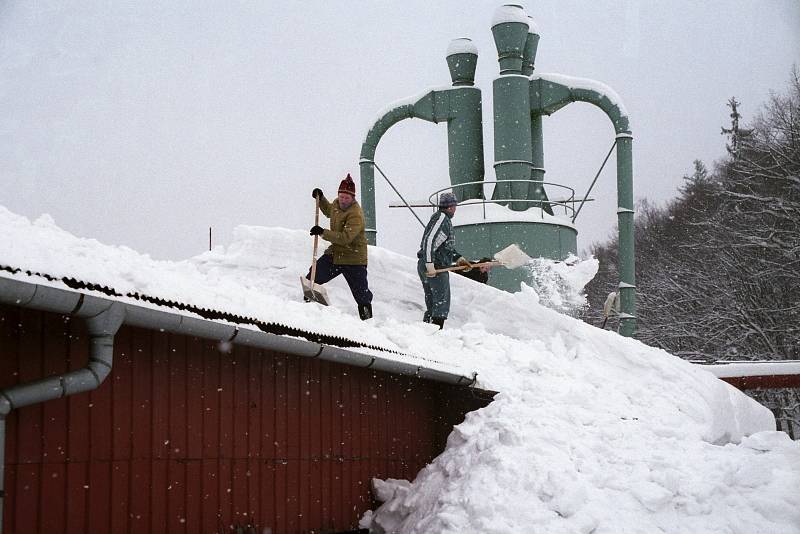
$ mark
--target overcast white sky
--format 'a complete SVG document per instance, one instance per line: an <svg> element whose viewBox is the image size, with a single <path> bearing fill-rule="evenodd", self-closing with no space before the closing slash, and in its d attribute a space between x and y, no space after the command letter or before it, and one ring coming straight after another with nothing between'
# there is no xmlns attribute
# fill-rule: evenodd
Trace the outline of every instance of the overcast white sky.
<svg viewBox="0 0 800 534"><path fill-rule="evenodd" d="M312 187L320 186L331 196L347 171L358 180L358 156L364 135L386 104L450 82L444 54L452 37L472 37L479 50L477 81L483 92L485 157L489 173L493 159L491 80L499 73L489 25L499 1L315 2L39 0L3 0L0 13L0 205L32 218L48 212L65 230L167 259L187 258L208 248L208 226L214 227L214 244L228 244L233 227L240 224L309 228L313 223ZM657 201L672 198L697 157L710 165L725 154L720 127L729 123L727 99L738 97L745 120L750 120L773 91L785 91L793 64L800 64L800 3L795 0L681 1L662 2L541 0L523 3L542 33L535 70L596 79L615 89L629 111L634 137L635 195ZM544 120L546 181L565 183L582 196L613 141L613 129L602 111L586 104L573 104ZM422 199L447 184L446 126L410 119L388 130L375 158L407 199ZM578 222L580 250L609 235L616 221L615 163L612 156ZM413 256L422 228L408 212L386 207L397 199L378 175L378 243Z"/></svg>

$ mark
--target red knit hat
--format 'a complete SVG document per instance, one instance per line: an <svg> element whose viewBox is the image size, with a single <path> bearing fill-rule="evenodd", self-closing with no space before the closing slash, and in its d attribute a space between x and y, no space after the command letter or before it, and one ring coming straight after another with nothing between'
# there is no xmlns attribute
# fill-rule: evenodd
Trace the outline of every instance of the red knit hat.
<svg viewBox="0 0 800 534"><path fill-rule="evenodd" d="M356 194L355 186L354 182L350 174L348 173L345 179L341 181L338 191L338 193L346 193L352 195L354 198Z"/></svg>

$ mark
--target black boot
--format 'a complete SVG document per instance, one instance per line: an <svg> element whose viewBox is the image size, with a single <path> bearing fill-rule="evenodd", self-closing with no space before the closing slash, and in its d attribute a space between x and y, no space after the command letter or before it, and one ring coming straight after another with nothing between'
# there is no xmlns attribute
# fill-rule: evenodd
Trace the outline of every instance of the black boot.
<svg viewBox="0 0 800 534"><path fill-rule="evenodd" d="M443 325L446 319L442 317L432 317L431 319L431 323L438 325L440 329L443 329Z"/></svg>
<svg viewBox="0 0 800 534"><path fill-rule="evenodd" d="M358 306L358 310L359 316L362 320L367 320L373 318L372 312L372 308L371 304L363 304Z"/></svg>

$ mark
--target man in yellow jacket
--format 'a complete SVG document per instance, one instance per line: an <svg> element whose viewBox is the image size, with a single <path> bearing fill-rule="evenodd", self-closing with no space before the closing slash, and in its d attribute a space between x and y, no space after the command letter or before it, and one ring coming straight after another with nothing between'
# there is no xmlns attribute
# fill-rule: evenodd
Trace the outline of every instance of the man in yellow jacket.
<svg viewBox="0 0 800 534"><path fill-rule="evenodd" d="M358 313L362 320L370 319L372 315L372 303L373 296L368 286L367 273L367 243L363 210L355 199L355 185L349 173L340 184L336 200L329 202L318 187L312 191L312 198L318 198L321 212L330 219L330 229L324 229L318 225L311 228L310 235L318 235L331 244L317 262L314 284L323 284L342 273L358 306ZM310 279L311 269L305 279Z"/></svg>

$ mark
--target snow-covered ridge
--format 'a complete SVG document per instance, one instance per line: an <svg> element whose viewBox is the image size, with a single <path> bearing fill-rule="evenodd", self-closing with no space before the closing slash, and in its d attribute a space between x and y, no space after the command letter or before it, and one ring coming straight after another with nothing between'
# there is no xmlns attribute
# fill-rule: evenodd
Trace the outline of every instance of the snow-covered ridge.
<svg viewBox="0 0 800 534"><path fill-rule="evenodd" d="M463 373L478 372L478 386L501 392L488 407L473 413L450 434L447 449L411 483L386 482L382 494L389 502L363 520L376 531L419 532L667 532L745 532L797 533L800 517L800 446L775 430L771 412L702 369L663 352L541 307L538 295L525 285L520 293L510 294L452 275L453 309L443 331L421 322L423 296L415 268L416 260L378 247L370 247L369 280L375 296L373 321L360 322L346 284L337 278L327 286L333 304L328 308L302 302L298 277L307 271L312 242L304 230L239 226L233 243L179 262L157 261L124 247L109 246L64 232L46 215L32 222L0 207L0 263L60 276L70 276L117 288L303 328L307 326L439 361Z"/></svg>

